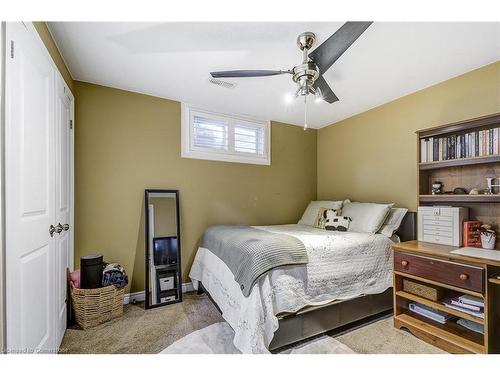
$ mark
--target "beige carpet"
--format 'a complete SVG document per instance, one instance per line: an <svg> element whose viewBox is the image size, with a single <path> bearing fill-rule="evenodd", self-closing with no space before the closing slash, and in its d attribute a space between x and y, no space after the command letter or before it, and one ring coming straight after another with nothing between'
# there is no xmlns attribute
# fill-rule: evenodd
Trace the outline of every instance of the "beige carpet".
<svg viewBox="0 0 500 375"><path fill-rule="evenodd" d="M347 346L359 354L444 354L447 353L417 338L405 330L398 330L393 327L393 318L389 317L371 323L335 337L339 341Z"/></svg>
<svg viewBox="0 0 500 375"><path fill-rule="evenodd" d="M59 353L158 353L174 342L190 333L215 323L223 321L221 315L206 296L198 296L192 292L183 296L184 302L146 310L140 305L125 305L122 317L87 330L73 329L68 329L63 339Z"/></svg>
<svg viewBox="0 0 500 375"><path fill-rule="evenodd" d="M152 309L145 311L141 305L124 305L124 316L88 330L68 329L63 339L59 353L158 353L180 339L196 331L223 320L219 313L206 296L198 296L193 293L184 294L184 302ZM392 325L392 318L386 318L333 337L353 350L358 353L443 353L442 351L414 337L409 333L394 329Z"/></svg>
<svg viewBox="0 0 500 375"><path fill-rule="evenodd" d="M234 332L227 322L219 322L199 330L195 331L175 342L161 352L160 354L242 354L233 344ZM323 335L311 340L296 345L292 348L281 351L280 354L356 354L349 348L332 337Z"/></svg>

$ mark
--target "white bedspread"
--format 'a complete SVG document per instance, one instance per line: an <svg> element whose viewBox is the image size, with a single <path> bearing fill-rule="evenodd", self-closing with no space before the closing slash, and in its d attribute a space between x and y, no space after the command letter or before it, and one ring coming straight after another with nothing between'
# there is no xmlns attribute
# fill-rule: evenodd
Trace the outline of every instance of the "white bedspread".
<svg viewBox="0 0 500 375"><path fill-rule="evenodd" d="M199 248L195 258L189 275L196 289L197 281L201 281L221 310L224 318L235 331L234 345L244 353L268 353L268 347L278 326L277 314L288 312L295 312L308 305L319 305L338 300L354 298L361 295L381 293L392 285L392 253L390 249L393 242L384 235L347 232L331 232L304 225L284 225L255 227L272 232L288 234L302 240L308 253L309 263L305 265L282 267L270 271L259 278L248 297L244 297L230 270L220 259L205 248Z"/></svg>

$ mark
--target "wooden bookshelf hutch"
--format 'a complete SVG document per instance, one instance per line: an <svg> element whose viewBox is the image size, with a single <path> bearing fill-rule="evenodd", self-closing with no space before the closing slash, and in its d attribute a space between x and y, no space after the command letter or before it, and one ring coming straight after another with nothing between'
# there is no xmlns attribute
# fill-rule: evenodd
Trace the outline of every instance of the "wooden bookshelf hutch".
<svg viewBox="0 0 500 375"><path fill-rule="evenodd" d="M394 245L394 324L396 328L405 328L421 339L452 353L500 353L500 280L495 276L500 275L500 261L491 260L458 255L451 253L456 247L418 241L409 241ZM456 187L464 188L468 192L473 188L483 192L487 187L486 177L500 177L500 155L496 155L427 162L420 162L420 140L431 137L440 137L465 134L474 131L491 129L500 127L500 112L487 116L417 131L417 200L419 206L431 206L438 205L467 207L469 211L469 220L478 220L492 225L498 232L500 228L500 194L447 194L431 195L432 182L439 181L443 183L445 191L453 191ZM434 301L409 293L402 288L404 278L440 288L444 291L444 299L464 294L483 298L485 303L484 312L484 319L446 307L439 301ZM441 324L415 314L408 309L411 302L416 302L452 315L457 318L464 318L483 326L484 334L467 329L453 321ZM499 249L499 242L497 237L496 249Z"/></svg>

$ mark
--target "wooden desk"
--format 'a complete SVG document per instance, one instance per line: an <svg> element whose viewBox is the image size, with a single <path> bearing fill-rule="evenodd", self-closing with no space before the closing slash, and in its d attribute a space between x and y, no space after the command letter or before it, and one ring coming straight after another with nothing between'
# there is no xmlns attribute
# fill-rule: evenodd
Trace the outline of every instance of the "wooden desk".
<svg viewBox="0 0 500 375"><path fill-rule="evenodd" d="M394 327L399 328L406 328L416 336L423 340L452 353L500 353L500 280L494 277L500 273L500 261L469 257L450 253L459 247L455 247L417 241L409 241L393 245L394 255ZM403 279L407 279L443 288L446 298L458 294L466 294L483 298L485 303L484 313L484 319L446 307L439 301L434 301L403 291ZM467 329L452 321L442 324L434 322L411 312L408 306L410 302L417 302L460 318L471 320L484 326L484 335Z"/></svg>

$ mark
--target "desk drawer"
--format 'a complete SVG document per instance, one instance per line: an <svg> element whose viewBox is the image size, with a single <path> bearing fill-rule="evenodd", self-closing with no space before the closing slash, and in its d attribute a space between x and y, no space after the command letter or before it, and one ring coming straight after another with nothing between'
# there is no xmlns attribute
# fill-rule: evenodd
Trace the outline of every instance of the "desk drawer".
<svg viewBox="0 0 500 375"><path fill-rule="evenodd" d="M423 238L422 236L422 241L452 246L453 244L453 240L451 237L439 235L431 234L424 233Z"/></svg>
<svg viewBox="0 0 500 375"><path fill-rule="evenodd" d="M426 257L412 255L396 251L394 254L394 270L400 272L406 273L457 287L482 293L483 289L484 269L453 262L444 261Z"/></svg>

